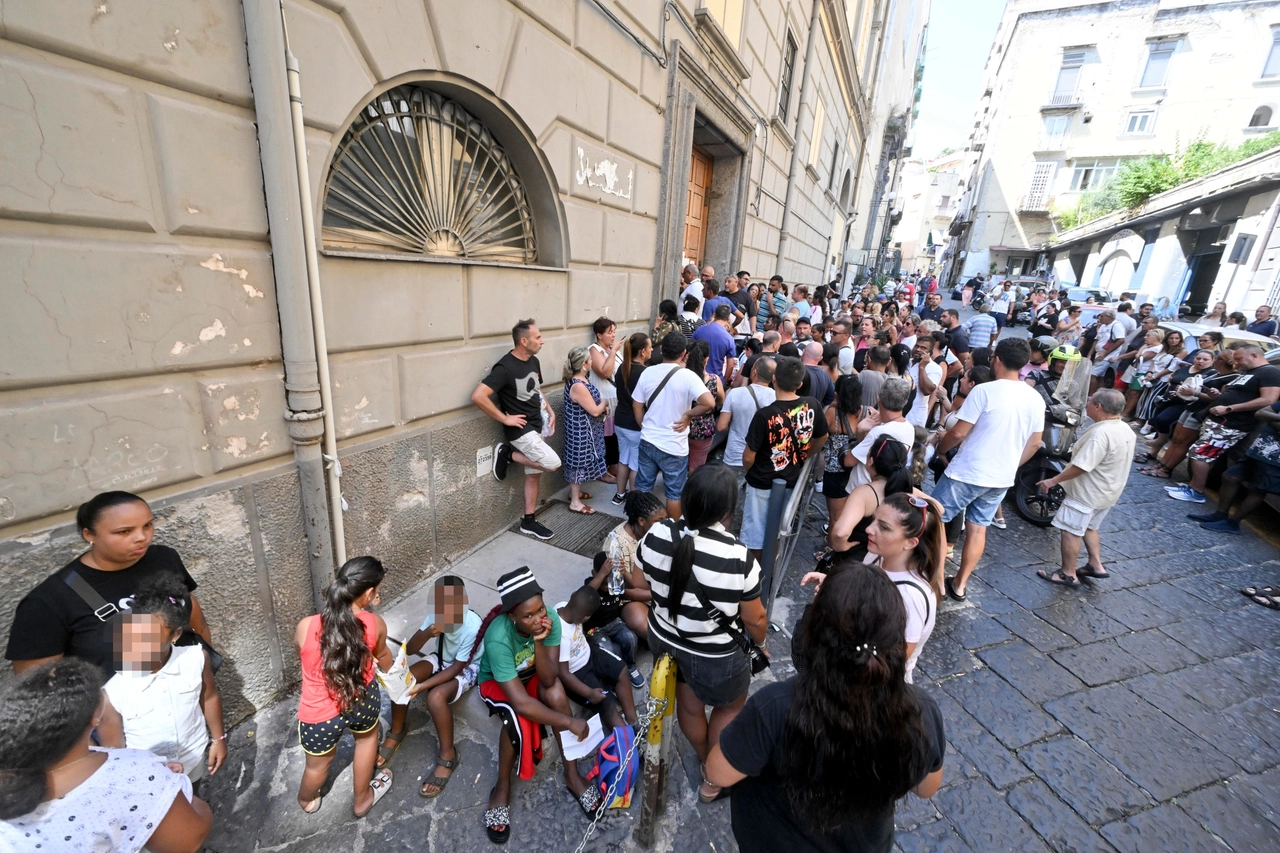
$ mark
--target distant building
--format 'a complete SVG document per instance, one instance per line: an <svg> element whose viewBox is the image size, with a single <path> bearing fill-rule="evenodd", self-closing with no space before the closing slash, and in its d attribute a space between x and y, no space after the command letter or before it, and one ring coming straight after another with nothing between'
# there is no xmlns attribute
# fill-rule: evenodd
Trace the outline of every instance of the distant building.
<svg viewBox="0 0 1280 853"><path fill-rule="evenodd" d="M964 156L957 152L930 160L910 159L902 165L899 196L902 200L902 218L893 230L891 240L893 247L901 252L901 266L909 271L936 272L948 240L948 228L957 211L962 180L959 170Z"/></svg>
<svg viewBox="0 0 1280 853"><path fill-rule="evenodd" d="M1069 210L1089 191L1103 186L1124 160L1144 155L1173 152L1198 138L1235 145L1280 127L1280 2L1189 3L1166 0L1087 2L1080 0L1010 0L991 49L968 152L973 164L953 231L956 236L952 280L979 273L1026 274L1047 268L1046 249L1057 231L1050 212ZM1121 290L1134 270L1105 270L1100 285ZM1150 292L1168 293L1178 282L1144 282ZM1072 274L1071 265L1058 264L1057 272L1064 280Z"/></svg>

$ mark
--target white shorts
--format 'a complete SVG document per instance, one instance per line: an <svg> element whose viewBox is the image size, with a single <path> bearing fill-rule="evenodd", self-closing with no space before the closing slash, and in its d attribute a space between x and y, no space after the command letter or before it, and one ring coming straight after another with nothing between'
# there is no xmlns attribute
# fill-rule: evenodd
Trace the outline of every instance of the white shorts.
<svg viewBox="0 0 1280 853"><path fill-rule="evenodd" d="M561 467L561 459L537 432L530 431L525 433L510 443L517 450L527 457L536 467L525 466L525 474L537 474L545 472L555 471Z"/></svg>
<svg viewBox="0 0 1280 853"><path fill-rule="evenodd" d="M1110 511L1110 507L1099 509L1091 508L1069 497L1064 499L1053 519L1052 526L1077 536L1084 536L1087 530L1097 530Z"/></svg>
<svg viewBox="0 0 1280 853"><path fill-rule="evenodd" d="M454 694L449 700L450 704L456 703L470 689L475 685L478 677L479 661L474 661L463 669L454 679L456 687ZM427 661L431 664L433 674L439 672L444 668L436 651L421 656L423 660Z"/></svg>

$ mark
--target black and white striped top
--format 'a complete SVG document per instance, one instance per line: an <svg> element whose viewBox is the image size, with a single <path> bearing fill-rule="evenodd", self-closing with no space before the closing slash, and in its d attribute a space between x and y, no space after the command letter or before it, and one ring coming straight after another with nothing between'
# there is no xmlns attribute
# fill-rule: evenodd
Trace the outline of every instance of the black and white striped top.
<svg viewBox="0 0 1280 853"><path fill-rule="evenodd" d="M709 657L721 657L741 653L733 641L708 614L692 591L686 590L673 615L669 600L671 559L675 549L673 538L679 538L680 522L668 520L654 526L640 543L635 556L650 584L653 599L647 626L669 644L693 654ZM732 620L738 616L740 602L759 598L761 594L761 567L745 546L725 530L721 524L717 524L698 533L695 540L694 575L705 591L706 598Z"/></svg>

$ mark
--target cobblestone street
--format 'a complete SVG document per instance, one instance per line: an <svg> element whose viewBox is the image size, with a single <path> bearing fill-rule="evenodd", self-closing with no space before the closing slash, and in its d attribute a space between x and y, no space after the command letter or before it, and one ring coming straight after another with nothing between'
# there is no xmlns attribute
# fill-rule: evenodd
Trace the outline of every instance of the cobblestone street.
<svg viewBox="0 0 1280 853"><path fill-rule="evenodd" d="M1057 533L1028 526L1008 510L1009 530L990 530L987 553L964 604L947 603L917 668L917 682L933 693L945 714L949 742L944 787L930 802L909 795L899 808L897 846L905 853L921 851L1264 851L1280 847L1280 713L1280 615L1247 601L1239 587L1280 584L1276 549L1255 535L1215 537L1183 518L1191 505L1167 500L1159 481L1133 476L1123 505L1109 517L1102 541L1115 578L1071 591L1045 584L1033 572L1057 555ZM488 849L480 816L497 771L492 740L462 719L458 736L463 763L454 781L436 802L418 798L416 778L428 771L437 747L428 717L416 704L411 712L413 731L392 764L398 774L393 790L366 821L352 820L349 769L344 769L318 817L303 816L293 799L301 767L291 700L285 700L234 731L229 765L207 788L218 819L207 846L218 853L245 851L429 850L447 853ZM587 826L563 786L553 751L531 783L517 783L513 811L514 848L573 852ZM734 851L727 800L708 806L696 801L697 761L677 734L683 772L673 773L667 815L660 821L656 851ZM774 614L790 629L809 595L795 584L817 543L817 510L811 516ZM640 850L631 836L639 813L638 798L628 812L607 815L587 851ZM774 677L791 675L785 641L774 640Z"/></svg>

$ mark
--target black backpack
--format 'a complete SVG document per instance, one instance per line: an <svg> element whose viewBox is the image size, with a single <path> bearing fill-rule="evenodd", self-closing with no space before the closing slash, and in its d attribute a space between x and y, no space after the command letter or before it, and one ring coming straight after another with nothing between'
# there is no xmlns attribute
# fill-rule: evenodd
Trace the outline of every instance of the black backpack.
<svg viewBox="0 0 1280 853"><path fill-rule="evenodd" d="M1091 357L1092 350L1096 343L1096 339L1098 334L1098 324L1095 322L1085 329L1081 337L1079 348L1081 354L1085 357Z"/></svg>

